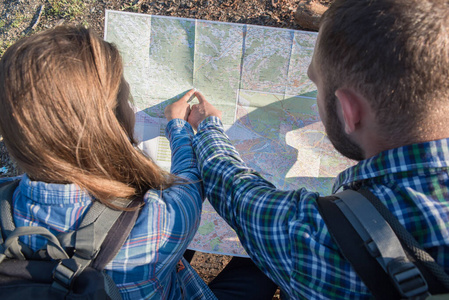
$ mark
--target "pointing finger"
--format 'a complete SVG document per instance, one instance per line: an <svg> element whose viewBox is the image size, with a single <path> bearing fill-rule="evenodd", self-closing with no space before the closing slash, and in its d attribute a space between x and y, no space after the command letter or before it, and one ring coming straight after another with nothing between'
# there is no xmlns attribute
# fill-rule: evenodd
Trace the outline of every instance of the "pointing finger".
<svg viewBox="0 0 449 300"><path fill-rule="evenodd" d="M190 99L191 101L191 99L195 94L196 89L192 89L188 91L179 101L182 101L189 102Z"/></svg>
<svg viewBox="0 0 449 300"><path fill-rule="evenodd" d="M197 99L198 99L199 103L202 103L207 102L207 101L204 96L203 96L201 92L197 91L194 92Z"/></svg>

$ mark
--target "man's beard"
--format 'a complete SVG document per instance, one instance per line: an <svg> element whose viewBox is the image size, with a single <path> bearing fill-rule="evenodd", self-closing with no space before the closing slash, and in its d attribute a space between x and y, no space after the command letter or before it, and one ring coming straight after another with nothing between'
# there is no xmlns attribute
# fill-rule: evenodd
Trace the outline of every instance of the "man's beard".
<svg viewBox="0 0 449 300"><path fill-rule="evenodd" d="M337 151L347 158L355 160L360 161L364 159L364 153L360 146L353 142L345 132L341 122L340 121L337 114L336 103L339 100L332 94L325 98L325 120L323 120L324 125L329 139ZM333 99L329 98L332 97Z"/></svg>

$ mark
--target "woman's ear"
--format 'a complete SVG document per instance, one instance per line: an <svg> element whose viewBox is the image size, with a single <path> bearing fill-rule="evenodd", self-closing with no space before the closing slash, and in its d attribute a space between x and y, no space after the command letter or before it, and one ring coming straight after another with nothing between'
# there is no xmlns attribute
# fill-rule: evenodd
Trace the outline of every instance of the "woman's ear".
<svg viewBox="0 0 449 300"><path fill-rule="evenodd" d="M344 127L346 134L350 134L356 131L356 130L360 124L363 114L363 101L359 95L350 89L345 88L343 89L338 89L335 93L335 95L339 101L343 118L345 125Z"/></svg>

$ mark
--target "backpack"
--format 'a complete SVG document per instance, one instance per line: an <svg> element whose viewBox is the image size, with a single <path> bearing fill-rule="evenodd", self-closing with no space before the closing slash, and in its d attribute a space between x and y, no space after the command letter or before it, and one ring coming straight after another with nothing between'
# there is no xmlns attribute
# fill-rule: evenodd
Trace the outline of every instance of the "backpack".
<svg viewBox="0 0 449 300"><path fill-rule="evenodd" d="M13 299L121 299L120 293L115 283L104 271L106 264L114 258L122 246L134 225L139 213L138 209L126 211L112 209L95 200L86 214L77 230L63 233L56 236L43 227L15 227L12 215L12 196L20 181L16 180L0 186L0 225L1 229L0 242L0 300ZM26 235L40 235L49 241L44 248L34 252L28 247L19 241L19 237ZM128 208L137 208L143 201L129 201Z"/></svg>
<svg viewBox="0 0 449 300"><path fill-rule="evenodd" d="M449 299L449 276L419 244L380 200L368 190L362 189L358 191L348 190L326 197L318 197L317 202L320 213L327 226L330 233L343 255L348 261L376 299Z"/></svg>

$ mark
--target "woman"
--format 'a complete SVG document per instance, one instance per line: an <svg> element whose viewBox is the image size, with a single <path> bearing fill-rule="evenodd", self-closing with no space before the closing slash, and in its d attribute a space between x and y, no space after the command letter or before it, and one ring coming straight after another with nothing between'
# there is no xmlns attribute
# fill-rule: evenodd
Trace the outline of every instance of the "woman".
<svg viewBox="0 0 449 300"><path fill-rule="evenodd" d="M185 120L173 119L167 124L166 134L173 152L171 174L165 172L138 150L133 134L134 114L128 103L129 89L123 77L123 66L117 49L84 28L58 27L19 41L7 50L0 62L0 132L10 154L25 173L13 196L14 220L16 226L43 226L55 234L76 229L94 199L112 207L113 199L143 196L144 202L135 226L118 254L106 267L106 271L118 286L124 299L156 298L161 299L216 299L211 291L182 256L198 228L203 197L195 158L191 145L193 130ZM46 242L32 235L21 240L36 251ZM188 112L189 106L186 101L174 108ZM192 91L185 95L185 101L192 95Z"/></svg>

